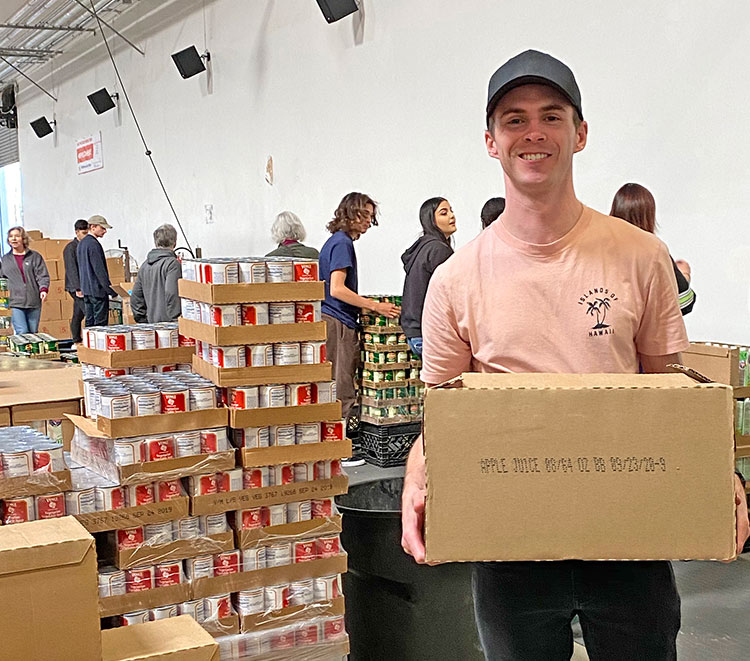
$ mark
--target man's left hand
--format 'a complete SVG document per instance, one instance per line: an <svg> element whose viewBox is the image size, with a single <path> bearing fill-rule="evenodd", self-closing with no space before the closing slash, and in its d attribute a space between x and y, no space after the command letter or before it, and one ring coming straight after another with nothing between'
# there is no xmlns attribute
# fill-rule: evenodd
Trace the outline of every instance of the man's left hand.
<svg viewBox="0 0 750 661"><path fill-rule="evenodd" d="M736 516L737 546L737 556L741 553L747 540L750 535L750 521L748 516L747 497L739 477L735 473L735 494Z"/></svg>

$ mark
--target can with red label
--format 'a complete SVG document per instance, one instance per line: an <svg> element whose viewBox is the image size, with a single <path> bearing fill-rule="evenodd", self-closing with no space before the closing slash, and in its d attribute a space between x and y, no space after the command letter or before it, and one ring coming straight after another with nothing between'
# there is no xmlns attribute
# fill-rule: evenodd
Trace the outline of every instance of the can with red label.
<svg viewBox="0 0 750 661"><path fill-rule="evenodd" d="M229 388L229 407L237 409L255 409L259 407L259 391L258 386L245 386L243 387L235 387Z"/></svg>
<svg viewBox="0 0 750 661"><path fill-rule="evenodd" d="M337 514L335 503L333 498L325 498L327 499L311 500L312 508L312 518L329 518Z"/></svg>
<svg viewBox="0 0 750 661"><path fill-rule="evenodd" d="M307 405L316 403L313 397L313 384L290 384L286 386L287 392L287 406L294 406Z"/></svg>
<svg viewBox="0 0 750 661"><path fill-rule="evenodd" d="M309 578L293 582L290 585L290 589L289 596L290 606L294 606L307 605L313 603L314 599L313 594L313 579Z"/></svg>
<svg viewBox="0 0 750 661"><path fill-rule="evenodd" d="M292 466L284 464L286 465L275 465L270 467L269 476L270 483L269 486L280 486L292 483L294 482L294 472Z"/></svg>
<svg viewBox="0 0 750 661"><path fill-rule="evenodd" d="M143 526L144 534L144 543L159 544L167 544L175 541L175 536L174 527L170 521L148 524Z"/></svg>
<svg viewBox="0 0 750 661"><path fill-rule="evenodd" d="M314 480L314 468L315 462L304 462L302 463L297 463L293 465L294 477L294 482L306 482Z"/></svg>
<svg viewBox="0 0 750 661"><path fill-rule="evenodd" d="M170 480L158 481L156 484L156 488L157 502L165 502L183 496L182 483L180 479Z"/></svg>
<svg viewBox="0 0 750 661"><path fill-rule="evenodd" d="M220 514L215 514L200 516L201 533L204 535L213 535L229 531L225 512Z"/></svg>
<svg viewBox="0 0 750 661"><path fill-rule="evenodd" d="M94 487L88 487L90 488L69 491L65 492L66 511L68 515L74 515L87 514L96 512L96 496Z"/></svg>
<svg viewBox="0 0 750 661"><path fill-rule="evenodd" d="M238 613L242 616L264 612L264 589L261 587L255 589L239 591L236 595L236 606Z"/></svg>
<svg viewBox="0 0 750 661"><path fill-rule="evenodd" d="M234 526L236 530L255 529L263 527L262 508L259 507L233 511L235 524Z"/></svg>
<svg viewBox="0 0 750 661"><path fill-rule="evenodd" d="M212 284L237 284L239 281L239 270L237 262L218 260L213 260L200 263L199 268L201 278L201 282Z"/></svg>
<svg viewBox="0 0 750 661"><path fill-rule="evenodd" d="M161 390L161 413L177 413L189 411L189 389L180 386L166 388Z"/></svg>
<svg viewBox="0 0 750 661"><path fill-rule="evenodd" d="M318 558L325 558L335 556L341 553L340 535L329 535L331 536L318 537L316 540L316 553Z"/></svg>
<svg viewBox="0 0 750 661"><path fill-rule="evenodd" d="M242 325L269 325L269 303L247 303L241 305Z"/></svg>
<svg viewBox="0 0 750 661"><path fill-rule="evenodd" d="M152 622L153 621L172 618L178 616L178 608L176 604L171 605L162 606L150 609L150 614Z"/></svg>
<svg viewBox="0 0 750 661"><path fill-rule="evenodd" d="M214 565L214 576L222 576L240 572L240 551L235 549L213 555Z"/></svg>
<svg viewBox="0 0 750 661"><path fill-rule="evenodd" d="M189 390L190 411L209 409L216 407L216 388L211 384L191 384Z"/></svg>
<svg viewBox="0 0 750 661"><path fill-rule="evenodd" d="M259 408L265 408L284 407L286 404L287 393L286 395L286 385L262 385L258 387L259 393Z"/></svg>
<svg viewBox="0 0 750 661"><path fill-rule="evenodd" d="M217 452L223 452L229 450L229 443L225 426L217 428L207 429L200 431L200 442L201 454L209 454Z"/></svg>
<svg viewBox="0 0 750 661"><path fill-rule="evenodd" d="M319 382L312 384L313 390L313 403L335 403L336 399L336 387L334 381L328 381L326 382Z"/></svg>
<svg viewBox="0 0 750 661"><path fill-rule="evenodd" d="M295 629L288 627L281 628L270 630L267 635L270 637L270 647L272 651L290 649L294 647L295 643Z"/></svg>
<svg viewBox="0 0 750 661"><path fill-rule="evenodd" d="M326 362L326 345L325 341L310 341L301 343L301 364L322 364Z"/></svg>
<svg viewBox="0 0 750 661"><path fill-rule="evenodd" d="M148 504L155 502L155 493L153 483L144 483L146 484L127 485L127 500L130 507Z"/></svg>
<svg viewBox="0 0 750 661"><path fill-rule="evenodd" d="M291 343L278 343L273 345L273 364L277 366L294 365L300 365L300 343L289 342Z"/></svg>
<svg viewBox="0 0 750 661"><path fill-rule="evenodd" d="M214 596L204 598L204 607L205 621L219 620L227 617L232 614L231 598L230 594L225 594Z"/></svg>
<svg viewBox="0 0 750 661"><path fill-rule="evenodd" d="M189 337L179 334L178 339L178 346L182 347L183 346L196 346L196 342L195 338Z"/></svg>
<svg viewBox="0 0 750 661"><path fill-rule="evenodd" d="M209 555L196 556L198 557L188 558L185 561L185 570L186 576L189 581L194 581L201 578L210 578L214 577L214 571L213 556Z"/></svg>
<svg viewBox="0 0 750 661"><path fill-rule="evenodd" d="M270 444L270 427L245 427L245 428L233 430L235 447L253 448L268 447Z"/></svg>
<svg viewBox="0 0 750 661"><path fill-rule="evenodd" d="M179 345L179 333L176 328L169 326L157 326L155 329L156 334L157 348L177 348Z"/></svg>
<svg viewBox="0 0 750 661"><path fill-rule="evenodd" d="M273 346L272 344L262 344L258 345L246 345L246 352L247 362L249 367L269 367L274 365Z"/></svg>
<svg viewBox="0 0 750 661"><path fill-rule="evenodd" d="M311 301L309 302L297 302L295 305L295 323L310 323L319 322L322 320L321 311L321 301Z"/></svg>
<svg viewBox="0 0 750 661"><path fill-rule="evenodd" d="M190 476L188 482L190 494L192 497L219 493L218 492L218 485L216 477L216 474L208 474L204 475L198 475Z"/></svg>
<svg viewBox="0 0 750 661"><path fill-rule="evenodd" d="M260 514L265 526L275 526L287 524L287 517L286 504L278 504L263 507L263 511Z"/></svg>
<svg viewBox="0 0 750 661"><path fill-rule="evenodd" d="M210 361L214 366L222 368L237 368L246 367L246 354L244 345L230 346L215 346L211 345L210 350Z"/></svg>
<svg viewBox="0 0 750 661"><path fill-rule="evenodd" d="M169 373L177 371L177 365L172 363L173 364L159 364L154 366L154 372L161 374Z"/></svg>
<svg viewBox="0 0 750 661"><path fill-rule="evenodd" d="M155 568L155 583L156 587L165 587L174 585L178 585L184 582L182 563L181 559L157 564Z"/></svg>
<svg viewBox="0 0 750 661"><path fill-rule="evenodd" d="M173 528L176 539L184 540L191 539L195 539L201 537L200 526L200 519L196 516L192 516L188 517L184 517L174 522Z"/></svg>
<svg viewBox="0 0 750 661"><path fill-rule="evenodd" d="M295 425L295 441L297 445L312 443L317 443L321 441L321 426L319 422L312 423L301 423Z"/></svg>
<svg viewBox="0 0 750 661"><path fill-rule="evenodd" d="M139 592L154 589L155 585L154 570L153 566L135 568L126 570L126 593Z"/></svg>
<svg viewBox="0 0 750 661"><path fill-rule="evenodd" d="M124 571L112 566L99 568L98 579L99 594L100 598L122 595L126 593L126 579Z"/></svg>
<svg viewBox="0 0 750 661"><path fill-rule="evenodd" d="M146 461L157 461L175 458L174 440L172 436L161 436L144 439L144 444Z"/></svg>
<svg viewBox="0 0 750 661"><path fill-rule="evenodd" d="M116 534L118 549L120 550L136 548L143 544L144 540L144 531L142 526L132 528L116 530Z"/></svg>
<svg viewBox="0 0 750 661"><path fill-rule="evenodd" d="M344 616L334 616L336 617L326 618L323 623L323 637L325 641L339 639L346 635Z"/></svg>
<svg viewBox="0 0 750 661"><path fill-rule="evenodd" d="M320 577L314 579L314 601L319 602L330 601L341 596L342 592L341 585L341 576L339 574Z"/></svg>
<svg viewBox="0 0 750 661"><path fill-rule="evenodd" d="M294 280L298 282L306 282L317 281L319 280L318 269L318 261L294 261Z"/></svg>
<svg viewBox="0 0 750 661"><path fill-rule="evenodd" d="M315 462L315 466L314 479L319 480L331 479L331 464L330 460L322 460Z"/></svg>
<svg viewBox="0 0 750 661"><path fill-rule="evenodd" d="M316 541L312 539L292 541L293 563L299 563L311 561L317 559Z"/></svg>
<svg viewBox="0 0 750 661"><path fill-rule="evenodd" d="M95 505L97 511L107 511L121 509L127 507L127 497L125 487L118 485L112 486L96 486L94 489L95 495Z"/></svg>
<svg viewBox="0 0 750 661"><path fill-rule="evenodd" d="M269 320L270 324L295 324L295 303L287 302L276 302L274 303L269 303Z"/></svg>
<svg viewBox="0 0 750 661"><path fill-rule="evenodd" d="M272 586L266 586L264 589L264 610L269 611L278 610L289 607L289 584L280 584Z"/></svg>
<svg viewBox="0 0 750 661"><path fill-rule="evenodd" d="M284 424L280 425L274 425L270 427L270 446L287 446L295 444L295 436L296 430L294 424Z"/></svg>
<svg viewBox="0 0 750 661"><path fill-rule="evenodd" d="M287 509L287 523L294 523L302 521L306 521L311 519L311 500L305 500L303 501L289 503L286 505Z"/></svg>
<svg viewBox="0 0 750 661"><path fill-rule="evenodd" d="M128 330L117 330L113 329L105 331L104 335L105 343L105 350L110 352L119 351L127 351L132 350L132 333Z"/></svg>
<svg viewBox="0 0 750 661"><path fill-rule="evenodd" d="M122 626L127 626L149 622L150 620L150 614L148 610L141 610L123 614L119 616L120 624Z"/></svg>
<svg viewBox="0 0 750 661"><path fill-rule="evenodd" d="M238 262L239 272L239 283L266 283L266 265L264 260L260 260L250 259L252 260L240 261Z"/></svg>
<svg viewBox="0 0 750 661"><path fill-rule="evenodd" d="M282 542L269 545L266 548L266 564L267 568L288 565L292 563L292 559L291 542Z"/></svg>
<svg viewBox="0 0 750 661"><path fill-rule="evenodd" d="M132 348L135 350L152 350L157 348L155 329L137 326L132 328L131 332L132 336Z"/></svg>
<svg viewBox="0 0 750 661"><path fill-rule="evenodd" d="M248 468L243 470L243 489L261 488L270 486L270 482L269 467L264 466L262 467L256 467Z"/></svg>
<svg viewBox="0 0 750 661"><path fill-rule="evenodd" d="M161 413L161 394L158 389L148 386L143 386L132 390L130 394L132 402L132 412L134 416L141 416L156 415Z"/></svg>
<svg viewBox="0 0 750 661"><path fill-rule="evenodd" d="M99 373L102 377L109 378L126 375L130 373L129 368L111 368L109 367L103 368L99 367Z"/></svg>
<svg viewBox="0 0 750 661"><path fill-rule="evenodd" d="M331 477L341 476L345 475L340 459L330 460L331 466Z"/></svg>
<svg viewBox="0 0 750 661"><path fill-rule="evenodd" d="M65 469L65 465L62 446L55 445L51 445L42 449L34 449L32 453L33 472L57 472Z"/></svg>
<svg viewBox="0 0 750 661"><path fill-rule="evenodd" d="M345 423L342 421L336 421L334 422L325 422L321 423L321 433L322 441L341 441L345 439Z"/></svg>
<svg viewBox="0 0 750 661"><path fill-rule="evenodd" d="M175 444L176 457L192 456L201 454L201 445L200 430L186 431L174 432L173 436Z"/></svg>
<svg viewBox="0 0 750 661"><path fill-rule="evenodd" d="M204 606L203 599L197 599L195 600L191 600L178 604L178 610L180 615L190 615L196 622L200 623L204 621Z"/></svg>
<svg viewBox="0 0 750 661"><path fill-rule="evenodd" d="M318 644L322 638L321 630L321 626L319 622L314 622L312 623L303 623L300 627L295 630L295 646L300 647Z"/></svg>
<svg viewBox="0 0 750 661"><path fill-rule="evenodd" d="M210 305L210 325L221 327L236 326L241 325L241 308L239 304L233 305Z"/></svg>
<svg viewBox="0 0 750 661"><path fill-rule="evenodd" d="M37 520L60 518L66 515L65 506L65 496L62 492L39 495L35 496L35 504L37 515Z"/></svg>
<svg viewBox="0 0 750 661"><path fill-rule="evenodd" d="M255 548L247 549L242 550L242 563L243 571L253 571L266 568L266 549L263 545Z"/></svg>

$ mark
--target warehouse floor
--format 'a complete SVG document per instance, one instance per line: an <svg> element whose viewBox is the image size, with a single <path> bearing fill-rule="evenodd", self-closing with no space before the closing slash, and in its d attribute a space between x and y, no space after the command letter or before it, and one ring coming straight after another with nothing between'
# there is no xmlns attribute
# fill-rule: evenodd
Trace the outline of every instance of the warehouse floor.
<svg viewBox="0 0 750 661"><path fill-rule="evenodd" d="M747 624L747 614L750 609L750 554L744 554L735 562L727 564L708 562L677 562L673 564L682 603L682 626L678 639L678 658L682 661L704 661L709 658L724 661L738 661L750 658L750 628ZM361 467L347 469L352 485L375 480L402 477L404 472L403 467L383 469L367 464ZM577 643L573 661L583 661L588 660L578 626L574 628Z"/></svg>

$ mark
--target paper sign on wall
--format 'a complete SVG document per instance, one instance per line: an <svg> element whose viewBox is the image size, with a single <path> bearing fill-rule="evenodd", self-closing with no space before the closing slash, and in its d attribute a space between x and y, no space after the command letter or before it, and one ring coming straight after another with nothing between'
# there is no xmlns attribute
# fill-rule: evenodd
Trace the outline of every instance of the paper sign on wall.
<svg viewBox="0 0 750 661"><path fill-rule="evenodd" d="M96 134L76 141L76 154L78 173L81 174L103 168L103 164L102 141L101 132L97 132Z"/></svg>

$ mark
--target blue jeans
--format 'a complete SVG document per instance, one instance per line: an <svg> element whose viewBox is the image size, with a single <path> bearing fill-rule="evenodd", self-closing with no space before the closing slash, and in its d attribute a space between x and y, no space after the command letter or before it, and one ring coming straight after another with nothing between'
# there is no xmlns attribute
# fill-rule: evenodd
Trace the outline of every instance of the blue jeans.
<svg viewBox="0 0 750 661"><path fill-rule="evenodd" d="M674 661L676 657L676 639L680 626L680 603L670 562L603 562L557 561L553 562L503 562L474 564L472 583L477 627L487 661L568 661L573 651L572 618L578 614L590 661Z"/></svg>
<svg viewBox="0 0 750 661"><path fill-rule="evenodd" d="M11 310L11 320L15 334L37 333L41 314L41 307L37 308L17 308L13 307Z"/></svg>
<svg viewBox="0 0 750 661"><path fill-rule="evenodd" d="M407 342L412 352L416 354L420 357L422 356L423 341L423 337L417 337L415 338L407 338Z"/></svg>

